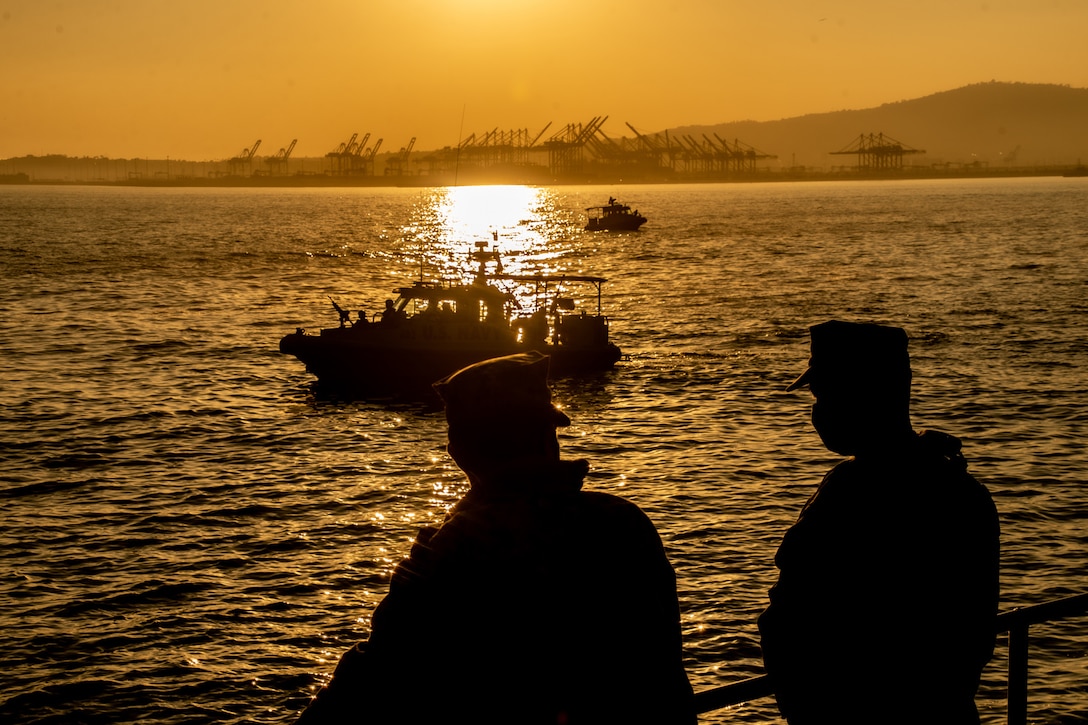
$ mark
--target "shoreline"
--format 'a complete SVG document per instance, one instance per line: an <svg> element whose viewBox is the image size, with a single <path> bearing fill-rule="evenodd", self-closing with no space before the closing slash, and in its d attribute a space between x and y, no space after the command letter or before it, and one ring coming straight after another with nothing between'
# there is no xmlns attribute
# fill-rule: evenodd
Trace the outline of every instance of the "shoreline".
<svg viewBox="0 0 1088 725"><path fill-rule="evenodd" d="M363 175L299 174L288 176L231 176L209 177L183 176L114 180L104 179L34 178L25 173L0 175L0 185L25 186L78 186L240 188L282 188L439 187L490 185L526 185L531 186L750 183L958 179L1045 177L1088 177L1083 166L1066 165L996 168L987 167L969 168L907 168L895 170L873 171L850 169L828 171L803 169L776 171L766 170L727 174L697 174L689 173L571 174L558 177L528 169L511 173L467 170L457 175L449 174L378 176Z"/></svg>

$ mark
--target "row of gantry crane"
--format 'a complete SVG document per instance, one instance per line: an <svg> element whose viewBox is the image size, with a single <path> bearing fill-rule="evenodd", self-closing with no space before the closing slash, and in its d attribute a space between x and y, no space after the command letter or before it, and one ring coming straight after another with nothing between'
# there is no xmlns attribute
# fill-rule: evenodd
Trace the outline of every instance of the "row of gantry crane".
<svg viewBox="0 0 1088 725"><path fill-rule="evenodd" d="M650 134L641 133L628 122L634 137L610 138L603 130L607 115L584 123L568 124L542 141L551 122L535 135L524 129L471 134L459 141L456 147L446 147L417 156L412 162L418 174L441 174L457 168L479 168L541 166L556 175L581 172L588 166L669 170L682 173L741 173L757 171L759 162L778 158L738 140L730 142L715 134L697 139L690 135L671 135L666 131ZM376 175L376 158L384 140L379 138L370 144L371 133L355 134L324 156L330 161L329 173L333 175ZM831 153L858 155L858 168L900 168L904 154L923 153L882 134L863 134L842 150ZM286 175L288 161L298 139L264 159L266 171L252 169L261 142L259 138L254 144L229 160L232 175L256 174ZM413 136L408 144L383 158L383 175L406 175L410 173L409 160L417 139Z"/></svg>

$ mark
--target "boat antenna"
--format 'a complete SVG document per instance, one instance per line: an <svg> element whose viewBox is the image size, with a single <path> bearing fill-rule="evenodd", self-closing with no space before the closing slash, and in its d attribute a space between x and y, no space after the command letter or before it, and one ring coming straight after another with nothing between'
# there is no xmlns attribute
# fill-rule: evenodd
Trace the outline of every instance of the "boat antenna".
<svg viewBox="0 0 1088 725"><path fill-rule="evenodd" d="M461 145L465 115L467 104L463 105L461 121L458 134L457 147L455 155L455 167L454 186L456 187L458 183L459 165L459 160L461 152Z"/></svg>

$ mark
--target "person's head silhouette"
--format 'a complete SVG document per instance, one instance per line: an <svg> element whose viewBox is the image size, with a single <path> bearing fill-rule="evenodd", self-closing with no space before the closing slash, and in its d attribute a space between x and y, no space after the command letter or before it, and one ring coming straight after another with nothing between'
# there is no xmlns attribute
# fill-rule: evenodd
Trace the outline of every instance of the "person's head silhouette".
<svg viewBox="0 0 1088 725"><path fill-rule="evenodd" d="M467 474L474 489L513 485L512 474L523 475L526 470L552 470L561 461L555 429L570 425L570 419L553 405L547 380L548 357L532 351L483 361L466 367L435 383L434 388L444 402L449 430L448 452L458 465Z"/></svg>
<svg viewBox="0 0 1088 725"><path fill-rule="evenodd" d="M834 320L811 327L811 356L808 369L786 388L788 392L807 385L816 398L812 413L812 422L824 443L830 450L845 455L863 456L899 447L914 439L909 417L911 373L906 334L903 329L867 323L853 323Z"/></svg>

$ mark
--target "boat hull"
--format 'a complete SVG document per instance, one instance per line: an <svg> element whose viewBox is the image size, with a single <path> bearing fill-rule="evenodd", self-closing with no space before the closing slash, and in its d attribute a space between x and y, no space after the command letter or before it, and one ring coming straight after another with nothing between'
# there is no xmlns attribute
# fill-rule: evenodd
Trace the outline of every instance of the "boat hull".
<svg viewBox="0 0 1088 725"><path fill-rule="evenodd" d="M586 231L636 231L647 221L645 217L629 215L621 216L617 215L613 218L590 219L584 229Z"/></svg>
<svg viewBox="0 0 1088 725"><path fill-rule="evenodd" d="M327 329L316 335L298 331L284 336L279 343L280 352L297 357L317 379L322 391L355 397L396 396L421 397L430 396L433 382L465 366L482 360L534 349L550 356L550 374L555 377L610 370L621 357L620 348L606 341L594 341L587 344L522 344L500 327L476 325L461 328L437 325L413 324L409 321L394 329L384 329L380 323L363 326Z"/></svg>

